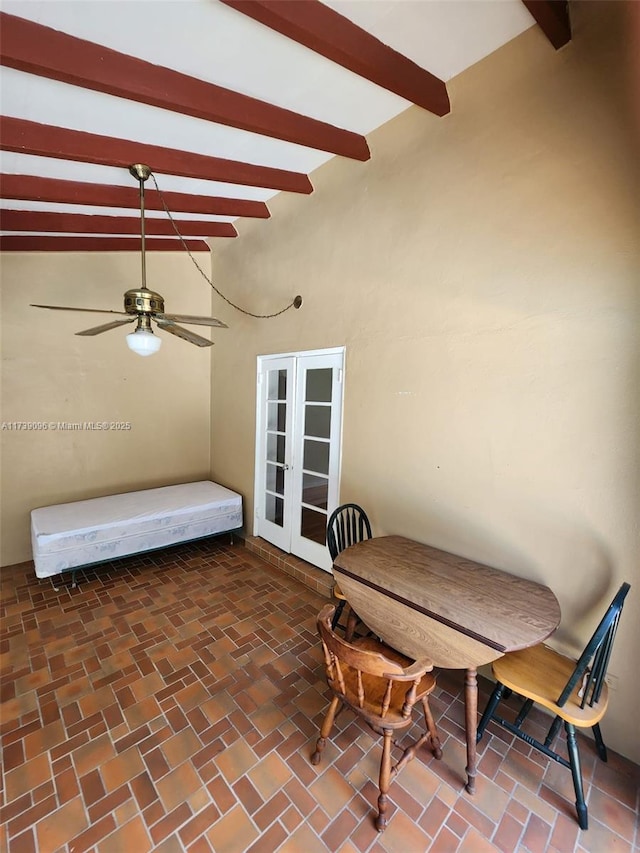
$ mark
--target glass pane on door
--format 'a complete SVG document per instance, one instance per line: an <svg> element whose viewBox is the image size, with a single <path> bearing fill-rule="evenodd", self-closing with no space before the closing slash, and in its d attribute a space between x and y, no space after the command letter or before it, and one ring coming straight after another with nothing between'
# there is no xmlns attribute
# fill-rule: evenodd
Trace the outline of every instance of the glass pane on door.
<svg viewBox="0 0 640 853"><path fill-rule="evenodd" d="M324 546L326 539L326 529L327 515L310 509L306 507L302 507L301 520L301 536Z"/></svg>
<svg viewBox="0 0 640 853"><path fill-rule="evenodd" d="M333 378L333 367L307 368L304 384L303 416L302 464L300 536L321 545L325 545L328 501L331 425L331 409Z"/></svg>
<svg viewBox="0 0 640 853"><path fill-rule="evenodd" d="M269 462L284 464L285 459L286 441L286 436L283 434L279 434L268 432L267 439L267 455L266 457Z"/></svg>
<svg viewBox="0 0 640 853"><path fill-rule="evenodd" d="M281 496L284 494L284 469L278 466L267 463L266 468L266 487L267 491L274 492Z"/></svg>
<svg viewBox="0 0 640 853"><path fill-rule="evenodd" d="M286 404L272 401L268 401L267 424L267 428L271 430L276 430L284 432L286 427Z"/></svg>
<svg viewBox="0 0 640 853"><path fill-rule="evenodd" d="M314 475L304 471L302 486L302 502L326 510L328 499L328 478Z"/></svg>
<svg viewBox="0 0 640 853"><path fill-rule="evenodd" d="M330 446L328 442L324 442L316 441L305 438L303 449L303 468L307 471L311 471L318 473L327 474L329 469L329 456Z"/></svg>
<svg viewBox="0 0 640 853"><path fill-rule="evenodd" d="M272 370L268 371L268 400L286 400L287 371L283 369L278 370Z"/></svg>
<svg viewBox="0 0 640 853"><path fill-rule="evenodd" d="M304 431L306 436L314 436L327 439L330 437L331 409L330 406L311 405L307 404L305 407L305 418Z"/></svg>
<svg viewBox="0 0 640 853"><path fill-rule="evenodd" d="M286 425L287 407L286 397L287 393L287 371L282 369L267 371L266 430L265 487L265 519L282 528L284 524L285 484Z"/></svg>
<svg viewBox="0 0 640 853"><path fill-rule="evenodd" d="M308 402L331 402L331 398L333 378L333 368L322 368L318 369L308 369L306 376L305 400Z"/></svg>
<svg viewBox="0 0 640 853"><path fill-rule="evenodd" d="M265 504L265 515L266 519L280 527L282 527L284 522L284 502L282 498L267 494Z"/></svg>

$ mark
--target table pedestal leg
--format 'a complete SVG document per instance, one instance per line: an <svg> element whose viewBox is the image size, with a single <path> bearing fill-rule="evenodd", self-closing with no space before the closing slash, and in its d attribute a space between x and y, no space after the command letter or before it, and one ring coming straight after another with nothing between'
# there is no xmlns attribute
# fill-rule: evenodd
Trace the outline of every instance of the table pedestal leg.
<svg viewBox="0 0 640 853"><path fill-rule="evenodd" d="M466 789L469 794L473 794L475 790L475 778L477 773L476 762L477 755L476 750L477 716L478 693L477 688L477 668L467 668L465 678L465 724L467 743L467 765L466 770L468 778Z"/></svg>

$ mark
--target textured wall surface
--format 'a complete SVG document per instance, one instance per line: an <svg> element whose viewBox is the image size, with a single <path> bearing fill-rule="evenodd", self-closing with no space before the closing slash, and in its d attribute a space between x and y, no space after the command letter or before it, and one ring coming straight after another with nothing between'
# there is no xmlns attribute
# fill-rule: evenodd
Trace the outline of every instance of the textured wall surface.
<svg viewBox="0 0 640 853"><path fill-rule="evenodd" d="M115 493L208 478L210 463L210 353L164 333L161 351L146 359L128 350L124 336L135 327L127 326L93 337L77 337L74 332L110 321L109 315L46 311L29 306L29 302L122 310L123 291L140 284L140 259L135 254L5 254L2 258L2 421L52 425L49 429L3 430L0 434L2 457L2 566L31 559L29 515L32 508ZM167 312L210 314L211 293L183 254L158 255L148 255L148 285L165 296ZM88 430L84 423L130 424L130 429ZM82 424L82 429L64 428L69 424Z"/></svg>
<svg viewBox="0 0 640 853"><path fill-rule="evenodd" d="M623 578L633 585L611 668L620 683L604 728L612 747L640 761L637 727L627 711L639 704L636 669L640 627L638 547L640 399L638 338L639 292L637 149L633 145L620 4L574 3L574 42L556 53L536 27L449 83L453 112L441 120L414 107L371 136L372 160L362 164L336 159L313 174L314 195L303 199L279 196L268 223L243 223L238 241L215 248L213 266L217 284L236 301L255 310L276 310L298 292L305 296L303 309L266 322L234 315L233 328L217 348L212 387L213 477L247 495L245 518L251 528L255 433L256 355L346 345L341 499L361 502L369 511L377 534L403 534L546 583L559 597L564 618L554 643L572 651L582 646Z"/></svg>

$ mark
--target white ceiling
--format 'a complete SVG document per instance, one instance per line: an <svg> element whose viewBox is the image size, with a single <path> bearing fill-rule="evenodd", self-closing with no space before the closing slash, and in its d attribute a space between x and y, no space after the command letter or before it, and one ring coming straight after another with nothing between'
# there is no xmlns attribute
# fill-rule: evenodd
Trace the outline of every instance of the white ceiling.
<svg viewBox="0 0 640 853"><path fill-rule="evenodd" d="M365 136L410 106L409 101L348 70L217 0L91 0L3 0L2 11L291 110ZM309 174L334 155L330 153L20 71L3 66L0 79L1 112L6 116L97 134ZM535 24L522 0L325 0L325 4L442 80L448 80ZM1 151L0 164L2 173L132 187L134 180L125 168ZM161 190L267 201L278 190L156 173ZM0 204L4 210L42 210L107 215L135 215L133 210L2 198ZM188 220L233 221L236 216L180 213L184 236L189 236ZM148 211L149 217L165 217L162 211Z"/></svg>

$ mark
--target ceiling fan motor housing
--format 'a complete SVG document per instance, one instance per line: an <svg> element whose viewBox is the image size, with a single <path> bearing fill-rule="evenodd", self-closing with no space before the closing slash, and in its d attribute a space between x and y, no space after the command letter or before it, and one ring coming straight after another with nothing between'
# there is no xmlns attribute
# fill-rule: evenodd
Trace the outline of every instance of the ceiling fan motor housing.
<svg viewBox="0 0 640 853"><path fill-rule="evenodd" d="M132 289L125 292L124 299L124 308L127 313L136 314L143 312L160 313L164 313L164 301L162 296L156 292L145 289Z"/></svg>

